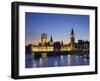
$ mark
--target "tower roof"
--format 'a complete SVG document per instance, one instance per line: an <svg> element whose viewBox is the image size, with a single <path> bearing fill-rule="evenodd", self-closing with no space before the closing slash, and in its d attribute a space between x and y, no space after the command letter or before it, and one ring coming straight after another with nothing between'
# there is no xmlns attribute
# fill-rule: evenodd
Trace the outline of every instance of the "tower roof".
<svg viewBox="0 0 100 81"><path fill-rule="evenodd" d="M50 42L53 42L53 39L51 34Z"/></svg>
<svg viewBox="0 0 100 81"><path fill-rule="evenodd" d="M41 36L47 36L47 34L46 33L42 33Z"/></svg>
<svg viewBox="0 0 100 81"><path fill-rule="evenodd" d="M72 27L71 34L74 34L74 31Z"/></svg>

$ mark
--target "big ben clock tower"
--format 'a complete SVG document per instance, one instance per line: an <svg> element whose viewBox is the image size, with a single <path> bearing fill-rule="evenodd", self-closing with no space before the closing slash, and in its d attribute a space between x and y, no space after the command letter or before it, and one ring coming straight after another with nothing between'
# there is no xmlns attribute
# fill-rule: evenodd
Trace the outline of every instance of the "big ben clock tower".
<svg viewBox="0 0 100 81"><path fill-rule="evenodd" d="M70 42L71 50L74 50L75 46L75 39L74 30L72 28L70 36Z"/></svg>

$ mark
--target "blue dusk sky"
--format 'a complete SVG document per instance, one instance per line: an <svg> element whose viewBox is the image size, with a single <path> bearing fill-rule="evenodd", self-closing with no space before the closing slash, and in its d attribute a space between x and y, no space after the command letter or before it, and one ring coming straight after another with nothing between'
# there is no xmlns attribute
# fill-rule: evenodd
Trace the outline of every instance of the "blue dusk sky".
<svg viewBox="0 0 100 81"><path fill-rule="evenodd" d="M64 14L59 14L43 13L36 13L26 12L25 15L25 42L26 46L28 44L39 44L37 43L41 42L41 35L42 33L46 33L48 38L48 42L49 41L52 34L53 40L54 41L62 41L62 39L65 44L69 43L70 39L70 35L72 28L73 28L75 35L75 42L76 42L80 39L85 40L89 40L89 15L80 15Z"/></svg>

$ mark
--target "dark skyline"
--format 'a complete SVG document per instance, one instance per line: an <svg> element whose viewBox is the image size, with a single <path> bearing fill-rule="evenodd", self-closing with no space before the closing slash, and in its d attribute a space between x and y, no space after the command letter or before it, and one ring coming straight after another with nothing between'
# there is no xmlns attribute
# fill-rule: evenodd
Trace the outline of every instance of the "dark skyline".
<svg viewBox="0 0 100 81"><path fill-rule="evenodd" d="M26 12L25 15L25 41L26 45L31 43L35 44L33 43L39 43L41 40L41 35L42 33L46 33L48 38L48 42L50 40L51 34L52 36L54 41L62 41L63 39L64 43L69 43L70 38L69 38L71 31L72 27L74 29L75 37L75 42L78 42L76 41L80 39L85 40L89 40L89 16L87 15L79 15L63 14L56 14L40 13L32 13Z"/></svg>

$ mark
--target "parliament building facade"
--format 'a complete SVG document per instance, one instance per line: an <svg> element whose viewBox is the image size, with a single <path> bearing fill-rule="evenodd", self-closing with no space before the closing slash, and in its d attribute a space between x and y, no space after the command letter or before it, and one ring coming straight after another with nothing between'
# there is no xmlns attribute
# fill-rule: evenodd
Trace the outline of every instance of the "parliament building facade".
<svg viewBox="0 0 100 81"><path fill-rule="evenodd" d="M74 31L72 28L70 35L70 43L66 44L63 44L63 41L59 42L60 41L53 41L52 35L49 41L47 39L47 34L43 33L42 35L41 33L41 41L38 45L34 45L34 43L31 47L31 51L34 52L45 51L49 52L47 51L71 51L75 50L75 38Z"/></svg>

